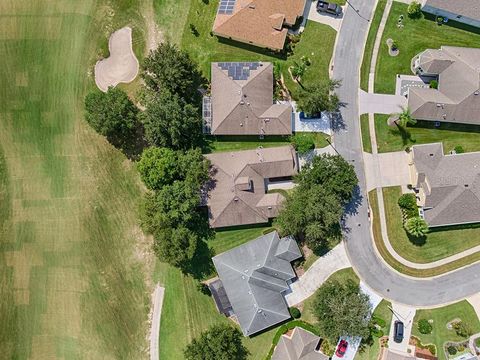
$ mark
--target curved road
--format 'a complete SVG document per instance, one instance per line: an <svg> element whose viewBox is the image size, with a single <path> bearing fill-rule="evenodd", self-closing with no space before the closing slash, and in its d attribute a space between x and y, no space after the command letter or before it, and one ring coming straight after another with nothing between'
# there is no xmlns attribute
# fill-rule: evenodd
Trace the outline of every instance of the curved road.
<svg viewBox="0 0 480 360"><path fill-rule="evenodd" d="M348 255L355 270L362 280L374 290L385 298L396 302L417 307L432 307L457 301L480 291L480 263L468 267L460 270L431 279L415 279L403 276L390 268L378 257L371 239L370 226L367 214L366 187L361 141L361 133L358 118L359 69L362 61L363 49L369 25L368 21L373 15L375 0L349 0L350 5L346 10L341 29L338 35L333 64L333 78L342 79L343 83L337 92L340 98L345 104L341 111L341 119L334 137L335 146L339 153L354 164L358 175L361 194L354 210L346 219L345 243Z"/></svg>

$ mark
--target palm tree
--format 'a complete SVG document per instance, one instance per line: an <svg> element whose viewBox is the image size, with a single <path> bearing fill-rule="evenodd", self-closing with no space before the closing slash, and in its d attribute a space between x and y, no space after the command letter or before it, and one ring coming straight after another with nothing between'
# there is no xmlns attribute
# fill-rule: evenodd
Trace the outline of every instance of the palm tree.
<svg viewBox="0 0 480 360"><path fill-rule="evenodd" d="M402 112L397 114L398 120L395 121L396 124L404 128L409 124L415 125L417 121L412 117L410 109L408 107L404 107L403 109L402 107Z"/></svg>
<svg viewBox="0 0 480 360"><path fill-rule="evenodd" d="M404 225L407 232L411 235L415 237L421 237L425 236L428 232L429 230L427 222L423 219L419 217L412 217L406 221L405 225Z"/></svg>

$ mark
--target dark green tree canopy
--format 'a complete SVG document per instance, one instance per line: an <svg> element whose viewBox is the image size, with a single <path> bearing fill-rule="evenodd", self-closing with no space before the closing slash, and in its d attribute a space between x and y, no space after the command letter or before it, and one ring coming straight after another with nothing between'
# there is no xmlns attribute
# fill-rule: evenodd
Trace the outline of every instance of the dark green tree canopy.
<svg viewBox="0 0 480 360"><path fill-rule="evenodd" d="M300 239L304 239L307 244L311 249L316 250L325 249L338 242L341 237L340 219L343 213L343 209L335 195L329 192L321 185L314 185L310 187L298 186L289 197L288 196L284 207L277 218L277 223L283 234L291 234Z"/></svg>
<svg viewBox="0 0 480 360"><path fill-rule="evenodd" d="M147 103L146 110L139 116L144 126L146 139L152 145L177 149L188 149L200 145L202 137L202 121L199 110L194 106L185 102L182 98L167 91L161 91L156 97L152 97Z"/></svg>
<svg viewBox="0 0 480 360"><path fill-rule="evenodd" d="M304 90L301 95L298 102L298 108L302 111L309 115L315 115L324 111L333 112L338 110L340 103L338 96L333 91L340 86L340 82L336 80L329 80L327 81L323 81Z"/></svg>
<svg viewBox="0 0 480 360"><path fill-rule="evenodd" d="M342 204L348 203L352 198L354 190L358 183L358 179L352 165L347 162L344 158L338 155L323 154L322 156L316 156L309 167L304 167L298 176L297 180L300 185L308 187L316 184L321 185L330 192L334 194L338 197Z"/></svg>
<svg viewBox="0 0 480 360"><path fill-rule="evenodd" d="M199 240L196 233L182 226L175 228L168 227L157 230L154 235L154 250L159 259L168 263L173 266L183 269L188 267L195 254Z"/></svg>
<svg viewBox="0 0 480 360"><path fill-rule="evenodd" d="M177 162L178 158L177 153L173 150L166 148L151 147L144 150L140 160L137 165L140 174L143 181L148 188L152 190L157 190L166 185L172 184L175 180L180 178L179 168Z"/></svg>
<svg viewBox="0 0 480 360"><path fill-rule="evenodd" d="M202 332L199 338L194 339L184 350L185 360L246 360L249 353L242 342L242 335L238 329L226 324L212 325L207 331Z"/></svg>
<svg viewBox="0 0 480 360"><path fill-rule="evenodd" d="M193 187L201 187L208 179L209 161L202 156L200 149L192 149L185 152L181 151L176 151L166 148L152 147L145 149L140 160L137 165L139 171L142 179L146 185L151 190L159 190L165 186L173 184L174 181L185 181Z"/></svg>
<svg viewBox="0 0 480 360"><path fill-rule="evenodd" d="M179 49L173 44L169 42L162 43L144 59L142 69L143 67L142 77L145 81L146 87L150 92L168 91L169 93L177 95L188 102L195 103L201 97L197 89L202 85L203 80L201 75L197 68L196 64L192 61L187 52Z"/></svg>
<svg viewBox="0 0 480 360"><path fill-rule="evenodd" d="M337 341L338 337L343 336L359 336L365 338L369 337L369 328L371 308L368 295L361 293L359 286L350 279L345 283L340 283L337 281L327 281L316 291L313 310L318 321L318 325L322 334L333 342Z"/></svg>
<svg viewBox="0 0 480 360"><path fill-rule="evenodd" d="M85 99L85 117L87 122L100 134L106 137L112 144L125 150L125 146L132 140L136 128L138 109L128 97L124 91L118 88L109 87L106 93L97 90L89 93Z"/></svg>

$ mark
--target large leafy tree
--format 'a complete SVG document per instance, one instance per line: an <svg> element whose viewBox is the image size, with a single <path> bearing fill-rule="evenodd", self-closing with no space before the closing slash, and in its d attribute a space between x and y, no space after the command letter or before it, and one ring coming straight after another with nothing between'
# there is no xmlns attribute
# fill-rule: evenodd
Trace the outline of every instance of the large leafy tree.
<svg viewBox="0 0 480 360"><path fill-rule="evenodd" d="M146 110L141 114L140 118L144 125L147 141L152 145L177 149L187 149L195 147L200 144L202 136L202 120L198 108L192 105L187 103L179 96L163 90L147 102Z"/></svg>
<svg viewBox="0 0 480 360"><path fill-rule="evenodd" d="M109 87L106 93L97 90L89 93L85 99L85 117L87 122L100 134L104 136L115 146L119 147L124 150L132 143L137 122L138 109L129 98L125 92L119 88Z"/></svg>
<svg viewBox="0 0 480 360"><path fill-rule="evenodd" d="M242 336L238 329L226 324L212 325L209 329L201 333L200 337L196 338L188 345L184 351L185 360L246 360L249 353L242 342Z"/></svg>
<svg viewBox="0 0 480 360"><path fill-rule="evenodd" d="M143 62L143 67L142 78L144 79L147 90L154 93L162 91L167 91L180 97L190 103L195 103L199 98L198 88L202 85L203 80L199 71L196 65L189 56L187 52L179 49L173 44L169 42L163 42L156 49L150 52Z"/></svg>
<svg viewBox="0 0 480 360"><path fill-rule="evenodd" d="M311 165L302 169L297 178L298 183L304 186L321 185L329 192L335 194L342 204L349 202L352 198L354 190L358 183L358 179L354 170L354 167L350 164L342 157L338 155L323 154L323 155L315 157L312 161Z"/></svg>
<svg viewBox="0 0 480 360"><path fill-rule="evenodd" d="M159 259L183 270L187 269L190 265L191 262L194 257L199 242L198 235L193 231L185 227L181 226L177 228L168 227L157 230L154 235L154 250Z"/></svg>
<svg viewBox="0 0 480 360"><path fill-rule="evenodd" d="M313 311L318 321L318 325L321 331L326 337L334 342L341 336L359 336L365 338L369 337L369 327L371 308L368 295L361 293L358 285L351 280L347 280L344 284L337 281L328 281L321 286L316 292L313 307Z"/></svg>
<svg viewBox="0 0 480 360"><path fill-rule="evenodd" d="M298 101L298 108L302 111L309 115L315 115L324 111L333 112L338 110L340 103L338 96L333 91L340 86L340 82L336 80L328 80L326 81L322 81L305 89L302 93Z"/></svg>
<svg viewBox="0 0 480 360"><path fill-rule="evenodd" d="M310 187L300 186L294 190L292 194L287 198L284 209L277 218L277 223L283 234L295 234L297 238L304 239L310 248L315 249L325 248L332 244L337 243L341 236L340 220L343 210L336 196L321 185L314 185Z"/></svg>
<svg viewBox="0 0 480 360"><path fill-rule="evenodd" d="M150 147L143 152L140 160L137 165L139 171L142 179L146 185L151 190L161 190L165 185L170 185L175 181L187 181L193 187L200 188L208 178L208 174L209 162L201 153L200 149L190 149L185 152L181 151L177 151L167 148Z"/></svg>

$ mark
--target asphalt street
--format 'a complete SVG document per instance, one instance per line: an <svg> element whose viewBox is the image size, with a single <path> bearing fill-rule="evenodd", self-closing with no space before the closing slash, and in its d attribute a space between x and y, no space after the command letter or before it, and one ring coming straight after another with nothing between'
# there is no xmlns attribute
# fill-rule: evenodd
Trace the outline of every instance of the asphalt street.
<svg viewBox="0 0 480 360"><path fill-rule="evenodd" d="M460 300L480 291L480 263L448 274L431 279L415 279L401 275L390 268L377 256L371 236L367 208L366 185L361 143L358 100L359 88L359 70L362 60L363 48L369 25L368 19L372 18L375 0L350 0L344 16L342 27L338 36L333 65L333 78L342 80L342 86L336 91L344 105L341 110L341 119L333 123L336 130L334 137L334 144L338 152L354 165L359 179L359 194L355 202L349 209L346 219L345 242L347 253L356 272L365 283L375 291L385 298L399 303L419 307L431 307Z"/></svg>

